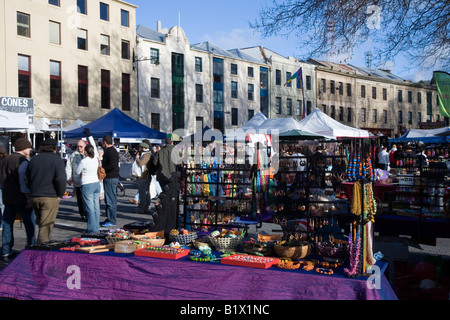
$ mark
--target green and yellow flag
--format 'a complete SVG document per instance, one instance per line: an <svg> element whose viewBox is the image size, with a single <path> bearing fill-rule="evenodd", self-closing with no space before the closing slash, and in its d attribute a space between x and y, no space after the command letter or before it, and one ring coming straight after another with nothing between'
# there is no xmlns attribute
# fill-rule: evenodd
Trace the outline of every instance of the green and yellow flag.
<svg viewBox="0 0 450 320"><path fill-rule="evenodd" d="M433 79L436 84L438 93L439 111L439 115L446 117L450 117L450 74L446 72L440 71L433 71Z"/></svg>

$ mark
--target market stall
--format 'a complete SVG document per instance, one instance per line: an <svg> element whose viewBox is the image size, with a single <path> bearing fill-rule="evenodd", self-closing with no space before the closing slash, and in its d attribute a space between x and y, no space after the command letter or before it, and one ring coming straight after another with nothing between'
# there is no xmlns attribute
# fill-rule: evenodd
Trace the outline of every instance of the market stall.
<svg viewBox="0 0 450 320"><path fill-rule="evenodd" d="M160 141L166 138L166 134L155 130L144 125L125 114L117 108L113 108L110 112L86 125L63 133L63 138L78 138L85 137L84 130L85 128L89 128L91 133L94 138L101 138L105 135L110 135L114 138L141 138L156 139Z"/></svg>
<svg viewBox="0 0 450 320"><path fill-rule="evenodd" d="M325 136L329 138L335 139L340 138L340 139L347 138L372 138L371 134L366 130L351 127L343 124L337 121L330 117L322 111L317 108L314 110L303 119L299 123L300 129L308 131Z"/></svg>

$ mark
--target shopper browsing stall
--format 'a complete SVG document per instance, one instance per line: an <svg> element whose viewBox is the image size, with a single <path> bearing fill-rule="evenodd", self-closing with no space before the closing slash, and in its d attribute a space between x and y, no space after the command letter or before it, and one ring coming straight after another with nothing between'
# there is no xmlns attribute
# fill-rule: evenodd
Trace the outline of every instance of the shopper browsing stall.
<svg viewBox="0 0 450 320"><path fill-rule="evenodd" d="M106 178L103 180L103 184L105 196L106 211L107 219L103 222L101 224L102 227L112 227L116 225L117 205L117 201L116 188L119 181L119 154L113 144L113 138L109 135L105 135L102 140L102 146L105 151L104 153L102 165L105 170L106 174Z"/></svg>
<svg viewBox="0 0 450 320"><path fill-rule="evenodd" d="M21 191L21 186L18 169L22 163L26 162L30 155L31 148L31 144L26 138L19 138L14 145L15 151L3 159L0 167L1 177L1 183L3 202L5 206L5 210L3 216L2 247L2 259L7 260L13 254L14 238L14 222L17 211L19 213L25 226L28 244L34 244L35 240L35 225L32 207L28 195Z"/></svg>
<svg viewBox="0 0 450 320"><path fill-rule="evenodd" d="M141 168L141 175L137 179L139 198L137 213L142 214L146 213L148 211L150 204L150 196L149 192L151 179L151 175L149 171L151 167L152 161L151 153L149 149L150 147L148 143L142 142L139 147L139 151L136 155L136 161L137 165Z"/></svg>
<svg viewBox="0 0 450 320"><path fill-rule="evenodd" d="M97 172L99 164L98 156L96 148L91 144L86 146L85 151L85 157L76 168L74 172L78 175L81 175L81 190L83 201L83 203L87 218L87 233L93 233L98 231L100 226L100 204L99 199L101 190Z"/></svg>
<svg viewBox="0 0 450 320"><path fill-rule="evenodd" d="M387 148L386 146L382 146L380 151L378 154L378 167L383 170L388 170L389 166L389 153L387 152Z"/></svg>
<svg viewBox="0 0 450 320"><path fill-rule="evenodd" d="M36 221L39 227L38 237L37 241L41 243L50 241L50 237L56 218L58 212L60 199L64 194L67 180L66 177L64 161L56 154L57 150L57 141L54 139L48 139L43 141L39 149L39 153L30 160L26 174L26 181L29 188L32 200L32 204L36 215Z"/></svg>
<svg viewBox="0 0 450 320"><path fill-rule="evenodd" d="M76 151L71 154L68 158L66 165L66 169L67 183L73 186L77 200L78 209L82 220L85 221L87 220L84 208L81 191L81 177L75 174L75 169L79 164L84 157L85 151L86 143L82 138L77 142Z"/></svg>

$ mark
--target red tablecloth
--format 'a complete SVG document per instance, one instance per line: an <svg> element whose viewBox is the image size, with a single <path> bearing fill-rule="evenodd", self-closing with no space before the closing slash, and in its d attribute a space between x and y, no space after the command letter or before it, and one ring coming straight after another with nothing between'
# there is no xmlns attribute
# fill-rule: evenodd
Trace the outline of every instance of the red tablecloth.
<svg viewBox="0 0 450 320"><path fill-rule="evenodd" d="M385 193L388 192L395 192L397 185L382 184L378 183L374 183L374 196L383 201L387 201L387 198L385 198ZM353 192L353 187L354 183L352 182L345 182L341 184L344 189L348 199L349 199L350 202L352 200Z"/></svg>

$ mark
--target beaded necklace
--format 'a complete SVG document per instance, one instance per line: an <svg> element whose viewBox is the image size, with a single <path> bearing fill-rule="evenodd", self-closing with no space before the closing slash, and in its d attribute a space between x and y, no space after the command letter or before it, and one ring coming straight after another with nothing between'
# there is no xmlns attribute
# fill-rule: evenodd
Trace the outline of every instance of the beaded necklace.
<svg viewBox="0 0 450 320"><path fill-rule="evenodd" d="M358 231L356 234L356 240L354 243L352 239L352 234L350 233L349 239L349 243L350 253L349 251L350 259L350 267L348 268L344 268L344 272L350 277L354 277L357 275L358 271L357 271L359 264L360 257L361 239L360 234Z"/></svg>

